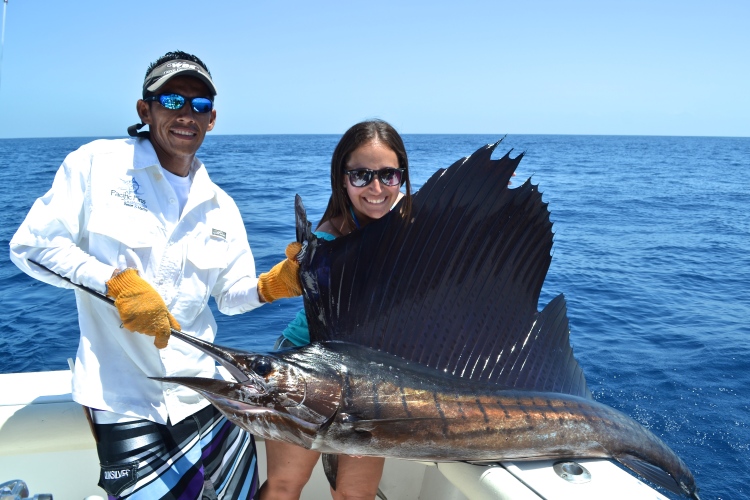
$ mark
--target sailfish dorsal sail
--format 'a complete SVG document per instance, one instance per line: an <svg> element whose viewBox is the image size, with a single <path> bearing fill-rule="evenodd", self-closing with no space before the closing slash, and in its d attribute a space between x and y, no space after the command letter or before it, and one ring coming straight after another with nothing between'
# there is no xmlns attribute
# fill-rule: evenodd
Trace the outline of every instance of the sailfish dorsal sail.
<svg viewBox="0 0 750 500"><path fill-rule="evenodd" d="M413 210L407 215L397 206L386 216L353 233L330 242L315 239L300 199L296 203L298 240L307 243L300 263L305 303L312 342L345 341L371 347L459 377L502 385L511 388L557 392L590 397L582 370L575 359L569 343L569 329L565 301L561 294L539 312L537 308L540 292L550 263L553 234L548 210L536 185L528 180L513 190L507 186L522 156L490 158L498 143L483 147L445 169L438 170L413 197Z"/></svg>

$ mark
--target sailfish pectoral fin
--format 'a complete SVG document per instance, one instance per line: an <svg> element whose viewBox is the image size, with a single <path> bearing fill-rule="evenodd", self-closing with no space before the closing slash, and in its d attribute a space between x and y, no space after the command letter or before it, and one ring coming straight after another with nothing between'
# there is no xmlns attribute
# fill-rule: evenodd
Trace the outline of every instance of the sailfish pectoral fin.
<svg viewBox="0 0 750 500"><path fill-rule="evenodd" d="M435 422L446 422L446 419L438 417L405 417L403 418L377 419L366 419L354 421L350 425L352 430L356 432L371 432L383 427L397 431L402 429L406 432L413 432L415 424L423 424Z"/></svg>
<svg viewBox="0 0 750 500"><path fill-rule="evenodd" d="M431 431L439 435L443 435L448 430L451 425L450 419L435 417L419 417L415 418L409 417L407 418L401 418L362 420L357 421L340 425L341 428L346 430L348 439L353 443L365 444L379 437L387 436L392 439L397 436L401 436L405 438L414 434L416 429L422 429L429 433Z"/></svg>

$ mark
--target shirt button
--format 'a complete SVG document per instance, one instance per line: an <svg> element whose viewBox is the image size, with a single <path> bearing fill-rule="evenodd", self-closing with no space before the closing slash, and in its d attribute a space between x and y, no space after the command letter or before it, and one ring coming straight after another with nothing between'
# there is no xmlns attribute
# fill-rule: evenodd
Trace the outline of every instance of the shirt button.
<svg viewBox="0 0 750 500"><path fill-rule="evenodd" d="M163 178L163 176L161 174L157 173L156 175L155 173L155 178L157 181L161 181Z"/></svg>
<svg viewBox="0 0 750 500"><path fill-rule="evenodd" d="M170 198L169 203L171 204L175 204L176 202L177 201L173 198Z"/></svg>

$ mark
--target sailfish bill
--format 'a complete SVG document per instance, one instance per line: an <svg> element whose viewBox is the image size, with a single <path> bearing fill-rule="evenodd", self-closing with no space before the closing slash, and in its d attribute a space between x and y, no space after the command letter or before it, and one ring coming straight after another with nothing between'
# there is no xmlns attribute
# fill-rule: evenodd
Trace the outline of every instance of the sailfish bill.
<svg viewBox="0 0 750 500"><path fill-rule="evenodd" d="M565 300L561 294L538 312L539 295L550 263L553 232L547 208L536 186L527 181L513 190L507 185L521 157L490 158L497 144L489 145L435 173L414 196L410 214L398 204L390 214L349 235L329 242L315 238L300 198L296 197L297 237L304 247L298 258L311 345L269 353L249 353L208 344L183 334L176 337L210 354L236 376L235 382L190 378L162 378L157 380L185 385L202 394L236 424L259 436L288 442L325 453L380 456L419 460L484 462L608 457L615 459L647 479L674 492L698 499L697 488L690 470L663 441L628 416L593 399L569 343L569 328Z"/></svg>

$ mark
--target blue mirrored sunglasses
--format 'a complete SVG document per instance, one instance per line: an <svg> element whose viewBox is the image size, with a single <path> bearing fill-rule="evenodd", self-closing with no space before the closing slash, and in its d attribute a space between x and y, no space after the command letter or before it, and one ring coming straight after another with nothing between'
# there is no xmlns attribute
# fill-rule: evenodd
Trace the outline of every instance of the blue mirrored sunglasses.
<svg viewBox="0 0 750 500"><path fill-rule="evenodd" d="M403 168L389 168L391 167L378 170L373 170L362 168L360 169L344 170L344 173L348 176L350 184L354 187L365 187L377 176L379 180L383 185L391 187L401 185L405 169Z"/></svg>
<svg viewBox="0 0 750 500"><path fill-rule="evenodd" d="M143 99L145 101L157 101L165 108L171 110L177 110L182 108L188 100L191 104L192 110L198 113L207 113L211 111L213 107L213 103L211 99L204 97L187 98L179 94L173 93L163 94L148 97Z"/></svg>

